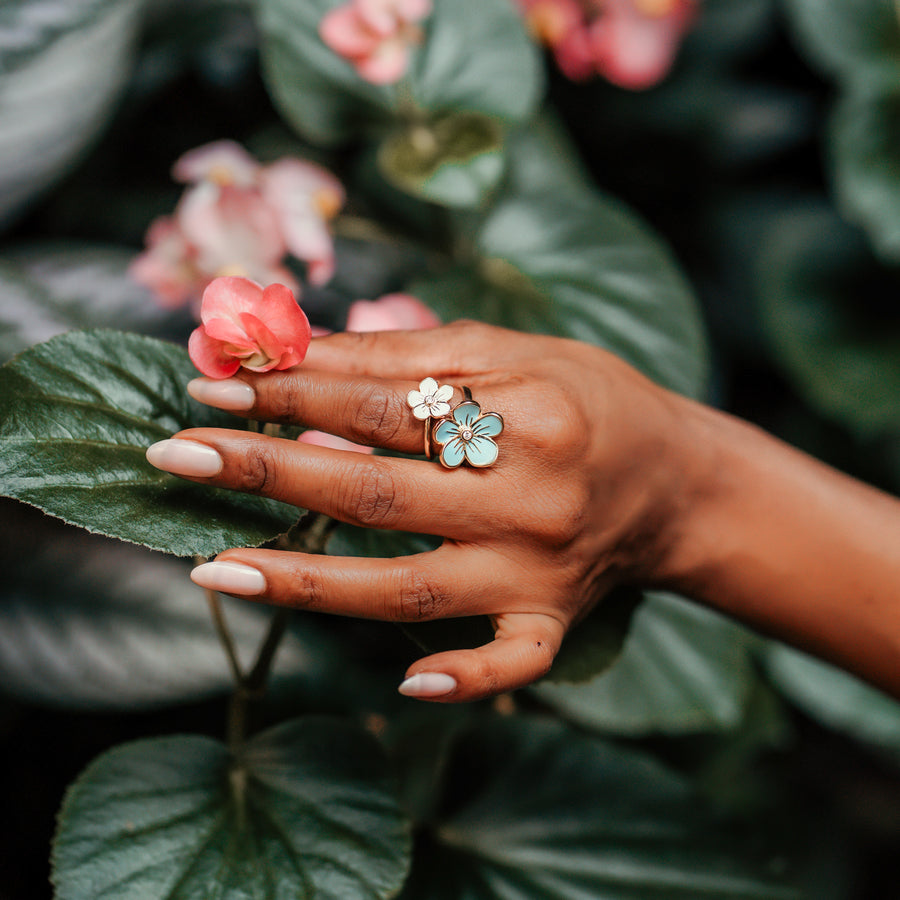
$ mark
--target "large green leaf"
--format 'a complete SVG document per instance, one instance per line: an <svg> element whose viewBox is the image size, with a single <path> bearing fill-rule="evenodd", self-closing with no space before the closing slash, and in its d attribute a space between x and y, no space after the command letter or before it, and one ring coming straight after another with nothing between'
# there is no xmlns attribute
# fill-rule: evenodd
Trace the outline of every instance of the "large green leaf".
<svg viewBox="0 0 900 900"><path fill-rule="evenodd" d="M508 192L490 212L475 237L475 261L455 267L440 276L416 282L409 288L446 321L468 316L524 331L547 333L578 339L609 349L664 386L695 396L703 393L706 375L706 353L702 324L693 294L665 247L622 206L585 185L581 188Z"/></svg>
<svg viewBox="0 0 900 900"><path fill-rule="evenodd" d="M835 185L842 210L846 216L866 229L878 253L887 261L893 264L900 262L900 70L889 91L867 86L848 90L837 103L831 125L831 141Z"/></svg>
<svg viewBox="0 0 900 900"><path fill-rule="evenodd" d="M900 702L845 671L786 646L772 642L766 646L761 655L766 671L776 686L800 708L828 727L846 733L875 747L896 763L900 763Z"/></svg>
<svg viewBox="0 0 900 900"><path fill-rule="evenodd" d="M325 45L317 31L324 14L341 4L341 0L305 0L304 4L285 0L261 0L259 10L264 68L268 84L287 119L303 134L320 143L341 140L379 125L413 116L419 120L452 112L474 112L512 123L524 120L535 110L542 88L541 60L512 4L506 0L435 0L432 14L424 24L424 43L415 53L406 77L398 85L374 86L363 80L349 63Z"/></svg>
<svg viewBox="0 0 900 900"><path fill-rule="evenodd" d="M143 4L138 0L90 0L80 3L35 3L28 0L10 0L0 10L0 224L4 223L34 196L65 171L103 127L104 123L130 72L132 48Z"/></svg>
<svg viewBox="0 0 900 900"><path fill-rule="evenodd" d="M234 761L221 743L201 736L179 736L140 741L115 748L93 762L69 790L61 810L53 854L53 879L59 900L114 898L150 900L283 900L308 896L329 900L372 900L393 896L401 886L408 866L408 831L391 786L384 757L376 741L354 726L335 720L312 718L285 723L252 739Z"/></svg>
<svg viewBox="0 0 900 900"><path fill-rule="evenodd" d="M752 857L745 841L724 839L721 826L706 819L686 783L644 755L579 735L560 723L514 718L481 725L461 738L446 766L442 807L418 847L404 900L619 900L695 900L699 898L789 898L798 894L771 876L766 860Z"/></svg>
<svg viewBox="0 0 900 900"><path fill-rule="evenodd" d="M0 506L0 562L6 575L0 594L0 682L5 692L28 701L73 709L133 710L202 699L228 690L234 683L201 590L188 579L190 566L183 561L75 529L22 504L6 499ZM302 618L284 637L272 670L277 682L289 678L293 695L310 696L326 692L326 686L348 663L310 618ZM221 601L242 663L247 671L265 635L272 612L264 606L222 596Z"/></svg>
<svg viewBox="0 0 900 900"><path fill-rule="evenodd" d="M758 268L758 291L776 352L797 385L811 403L829 415L866 435L900 431L900 329L900 307L897 303L897 274L881 267L873 257L862 235L823 206L805 205L783 216L768 234L760 253Z"/></svg>
<svg viewBox="0 0 900 900"><path fill-rule="evenodd" d="M196 373L184 349L147 337L111 331L94 331L63 334L20 354L0 370L0 494L30 503L55 516L89 530L182 556L210 556L230 546L262 543L287 529L298 517L297 509L262 498L195 484L158 471L147 463L143 453L148 445L189 426L239 427L239 421L189 400L183 386Z"/></svg>
<svg viewBox="0 0 900 900"><path fill-rule="evenodd" d="M610 668L583 685L554 684L545 682L533 688L536 694L566 717L583 726L619 734L638 735L656 732L683 733L733 728L740 724L756 678L748 636L737 626L714 613L676 597L663 594L650 594L636 613L621 654Z"/></svg>
<svg viewBox="0 0 900 900"><path fill-rule="evenodd" d="M900 79L900 17L895 0L786 0L785 5L790 14L799 39L814 61L826 69L835 73L844 80L869 80L874 77L886 80Z"/></svg>
<svg viewBox="0 0 900 900"><path fill-rule="evenodd" d="M34 344L74 328L114 328L163 336L185 335L193 324L186 309L174 312L163 308L155 302L149 291L128 276L126 268L135 255L131 249L83 244L34 244L5 249L0 259L0 362Z"/></svg>

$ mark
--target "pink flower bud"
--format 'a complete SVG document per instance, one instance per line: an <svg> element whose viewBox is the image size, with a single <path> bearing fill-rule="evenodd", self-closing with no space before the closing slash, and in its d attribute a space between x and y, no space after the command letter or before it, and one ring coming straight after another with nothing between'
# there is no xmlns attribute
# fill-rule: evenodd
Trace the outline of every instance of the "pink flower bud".
<svg viewBox="0 0 900 900"><path fill-rule="evenodd" d="M358 300L352 304L349 311L346 326L347 331L361 332L389 330L414 330L425 329L439 326L441 322L434 312L414 296L406 294L396 293L383 296L376 301Z"/></svg>
<svg viewBox="0 0 900 900"><path fill-rule="evenodd" d="M311 339L311 330L306 316L297 304L292 293L283 284L272 284L265 288L248 279L239 277L220 277L211 282L204 292L201 307L201 325L192 332L189 341L189 355L195 366L205 375L212 378L228 378L242 366L256 372L287 369L300 363L305 356Z"/></svg>

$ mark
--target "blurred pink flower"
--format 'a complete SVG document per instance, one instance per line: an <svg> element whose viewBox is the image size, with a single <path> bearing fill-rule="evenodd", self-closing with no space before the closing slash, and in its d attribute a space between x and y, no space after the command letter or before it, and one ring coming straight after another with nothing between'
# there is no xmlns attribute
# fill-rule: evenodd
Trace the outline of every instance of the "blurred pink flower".
<svg viewBox="0 0 900 900"><path fill-rule="evenodd" d="M264 289L258 284L244 277L219 277L212 281L204 291L201 307L201 325L192 332L188 347L191 360L204 375L213 378L228 378L242 366L256 372L287 369L300 363L305 356L311 339L310 324L288 288L281 284L272 284Z"/></svg>
<svg viewBox="0 0 900 900"><path fill-rule="evenodd" d="M360 300L354 302L349 309L346 327L346 331L361 332L392 330L419 330L438 326L442 323L435 313L417 298L407 294L395 293L382 296L376 301Z"/></svg>
<svg viewBox="0 0 900 900"><path fill-rule="evenodd" d="M365 80L378 85L393 84L403 77L408 65L410 49L422 41L422 29L416 24L431 14L431 0L349 0L324 16L319 27L320 37L334 52L348 60Z"/></svg>
<svg viewBox="0 0 900 900"><path fill-rule="evenodd" d="M700 0L517 0L532 34L552 50L562 72L571 79L584 80L597 73L621 87L637 90L648 88L659 82L669 71L684 35L694 20Z"/></svg>
<svg viewBox="0 0 900 900"><path fill-rule="evenodd" d="M388 330L418 330L439 326L441 322L434 312L418 299L408 294L396 293L383 296L375 301L361 300L355 301L349 309L346 331L364 332ZM334 449L350 450L366 453L373 453L373 448L353 443L344 439L319 431L306 431L297 439L302 442Z"/></svg>
<svg viewBox="0 0 900 900"><path fill-rule="evenodd" d="M287 157L264 167L235 142L220 141L191 150L174 163L173 178L189 185L171 216L156 220L147 233L147 249L132 262L131 276L154 291L165 305L177 305L198 297L213 278L223 275L240 275L262 283L280 282L296 292L300 287L283 261L288 252L307 263L309 280L317 285L326 282L334 272L334 251L328 223L344 203L344 191L339 181L326 170L309 162Z"/></svg>

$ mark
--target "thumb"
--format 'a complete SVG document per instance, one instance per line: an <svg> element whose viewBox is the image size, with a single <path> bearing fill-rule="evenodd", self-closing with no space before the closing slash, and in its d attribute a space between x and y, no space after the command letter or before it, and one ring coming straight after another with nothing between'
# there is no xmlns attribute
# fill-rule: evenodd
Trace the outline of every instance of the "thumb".
<svg viewBox="0 0 900 900"><path fill-rule="evenodd" d="M559 620L546 614L518 613L494 617L495 639L479 648L441 652L416 661L407 671L405 681L398 687L401 694L419 699L446 702L472 701L517 689L537 680L548 672L561 645L567 627Z"/></svg>

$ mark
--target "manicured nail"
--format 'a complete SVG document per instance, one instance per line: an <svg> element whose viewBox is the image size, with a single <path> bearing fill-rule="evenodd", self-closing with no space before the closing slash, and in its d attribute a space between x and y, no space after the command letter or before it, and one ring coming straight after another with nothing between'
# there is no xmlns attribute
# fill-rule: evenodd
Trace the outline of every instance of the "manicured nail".
<svg viewBox="0 0 900 900"><path fill-rule="evenodd" d="M253 407L256 397L254 389L240 380L235 379L217 380L205 378L195 378L187 384L187 391L189 395L199 402L218 408L230 411L245 411Z"/></svg>
<svg viewBox="0 0 900 900"><path fill-rule="evenodd" d="M178 475L200 477L206 477L218 474L223 469L223 459L216 450L206 445L193 441L178 439L167 439L151 445L146 452L147 461L156 468Z"/></svg>
<svg viewBox="0 0 900 900"><path fill-rule="evenodd" d="M412 675L402 682L398 689L401 694L411 697L434 697L444 695L455 689L457 685L456 679L446 674L433 672L426 672Z"/></svg>
<svg viewBox="0 0 900 900"><path fill-rule="evenodd" d="M215 561L202 564L193 569L190 576L195 583L202 587L223 592L251 596L261 594L266 590L266 583L264 575L259 570L241 563L224 561L220 562Z"/></svg>

